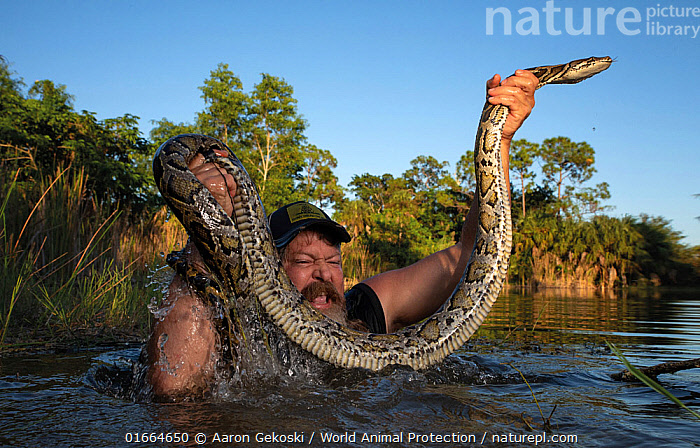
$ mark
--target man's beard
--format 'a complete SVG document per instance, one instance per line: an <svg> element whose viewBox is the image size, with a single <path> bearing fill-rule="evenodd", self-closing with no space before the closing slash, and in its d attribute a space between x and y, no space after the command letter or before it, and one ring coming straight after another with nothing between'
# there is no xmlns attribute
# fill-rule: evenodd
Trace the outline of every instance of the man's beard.
<svg viewBox="0 0 700 448"><path fill-rule="evenodd" d="M347 314L345 297L341 295L332 283L324 281L317 281L306 286L300 293L313 305L314 299L319 297L325 295L327 302L332 306L328 308L318 309L318 311L333 320L343 325L347 325Z"/></svg>

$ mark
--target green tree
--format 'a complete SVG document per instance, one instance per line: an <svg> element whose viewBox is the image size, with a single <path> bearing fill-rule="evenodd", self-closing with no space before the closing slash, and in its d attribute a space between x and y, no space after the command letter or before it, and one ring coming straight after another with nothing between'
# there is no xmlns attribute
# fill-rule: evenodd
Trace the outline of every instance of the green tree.
<svg viewBox="0 0 700 448"><path fill-rule="evenodd" d="M0 120L0 153L4 167L14 170L21 168L19 180L34 181L54 174L57 169L69 168L75 172L83 171L86 176L86 191L111 207L121 206L130 208L139 207L153 198L149 160L152 147L141 135L137 124L138 117L128 114L116 118L97 120L94 113L86 111L77 114L73 107L73 97L64 85L58 85L49 80L37 80L29 89L25 97L20 90L22 82L13 78L4 59L0 64L0 89L2 113Z"/></svg>
<svg viewBox="0 0 700 448"><path fill-rule="evenodd" d="M197 126L182 122L177 124L165 118L158 120L153 120L150 122L154 125L149 134L150 138L156 148L158 147L172 137L183 134L192 133L204 133Z"/></svg>
<svg viewBox="0 0 700 448"><path fill-rule="evenodd" d="M373 214L367 202L359 199L347 200L338 205L333 216L336 221L344 225L348 231L356 241L361 236L370 235L373 222Z"/></svg>
<svg viewBox="0 0 700 448"><path fill-rule="evenodd" d="M572 196L574 199L574 212L578 215L591 214L596 215L602 211L610 209L612 207L600 205L602 200L606 200L610 198L609 185L607 182L604 182L596 184L595 188L587 187L581 188L579 191L573 192Z"/></svg>
<svg viewBox="0 0 700 448"><path fill-rule="evenodd" d="M261 198L267 209L273 210L285 204L294 197L294 187L304 163L302 149L305 142L304 132L306 123L298 112L296 105L297 101L293 97L293 88L282 79L268 74L262 73L262 80L254 88L250 95L250 101L245 120L241 124L241 143L243 159L258 188Z"/></svg>
<svg viewBox="0 0 700 448"><path fill-rule="evenodd" d="M75 159L78 165L86 168L89 187L100 200L109 200L116 204L120 202L131 207L141 208L146 202L150 202L155 192L151 169L151 162L153 151L153 145L143 138L138 127L138 117L127 113L121 117L107 119L99 121L95 120L93 115L88 114L84 116L83 125L91 131L85 135Z"/></svg>
<svg viewBox="0 0 700 448"><path fill-rule="evenodd" d="M355 235L354 251L358 259L365 261L369 259L367 254L373 254L372 263L377 262L383 270L405 266L454 243L454 237L461 225L463 219L456 204L458 185L449 173L447 162L440 162L429 156L417 156L411 163L411 167L398 179L387 173L380 176L366 173L359 176L354 176L350 184L355 199L344 204L337 216L350 226Z"/></svg>
<svg viewBox="0 0 700 448"><path fill-rule="evenodd" d="M540 148L540 156L543 162L542 171L547 183L556 187L559 210L569 210L571 189L567 190L567 185L575 190L584 182L590 179L596 170L593 166L595 159L594 149L585 142L573 142L567 137L557 137L544 140Z"/></svg>
<svg viewBox="0 0 700 448"><path fill-rule="evenodd" d="M404 178L394 178L388 179L386 173L383 177L388 180L383 195L384 207L382 212L374 215L372 230L372 236L369 240L369 248L372 253L379 253L386 264L386 269L392 269L408 265L421 258L421 247L431 241L431 230L420 222L421 204L416 198L416 193Z"/></svg>
<svg viewBox="0 0 700 448"><path fill-rule="evenodd" d="M428 191L441 188L445 185L444 179L449 175L447 168L450 164L446 161L438 162L434 157L421 155L411 161L411 168L405 172L403 176L414 191Z"/></svg>
<svg viewBox="0 0 700 448"><path fill-rule="evenodd" d="M200 88L206 109L197 114L196 124L176 123L164 118L156 122L150 134L152 140L157 145L178 134L195 132L214 136L225 142L245 165L256 186L266 209L273 210L294 200L307 199L325 207L343 201L343 192L332 170L338 164L330 152L307 144L304 132L307 124L297 110L297 102L293 95L293 88L281 78L263 73L261 81L255 85L251 93L245 93L241 82L226 64L220 62Z"/></svg>
<svg viewBox="0 0 700 448"><path fill-rule="evenodd" d="M654 284L679 284L697 282L698 273L693 270L692 262L686 255L689 250L681 242L683 236L680 232L673 230L668 220L662 217L642 214L634 224L636 229L643 236L643 241L637 251L635 261L639 265L642 278L650 280Z"/></svg>
<svg viewBox="0 0 700 448"><path fill-rule="evenodd" d="M441 240L459 232L462 220L459 215L464 208L464 203L459 201L465 199L456 180L451 176L448 169L449 163L445 161L439 163L433 156L419 156L411 161L411 168L403 174L407 187L413 191L414 200L419 206L417 217L422 226L431 230L431 239Z"/></svg>
<svg viewBox="0 0 700 448"><path fill-rule="evenodd" d="M476 184L474 158L474 152L470 150L463 154L460 158L456 165L455 179L464 193L470 192L473 194L474 190L475 192Z"/></svg>
<svg viewBox="0 0 700 448"><path fill-rule="evenodd" d="M22 99L21 90L23 88L24 84L22 80L13 77L14 73L10 70L10 66L6 59L0 55L0 99L2 100L0 103L0 112L2 112L2 116L4 116L6 112L10 110L10 106L20 103Z"/></svg>
<svg viewBox="0 0 700 448"><path fill-rule="evenodd" d="M360 175L353 175L349 185L355 197L367 203L372 213L383 213L388 195L388 189L390 184L395 180L393 175L387 173L380 176L373 175L368 173Z"/></svg>
<svg viewBox="0 0 700 448"><path fill-rule="evenodd" d="M0 153L3 168L14 172L18 167L23 165L23 159L33 164L32 152L26 143L27 137L26 130L23 125L27 119L26 115L25 100L22 94L24 83L20 78L14 78L15 73L10 70L10 65L4 58L0 56ZM33 169L37 169L34 164Z"/></svg>
<svg viewBox="0 0 700 448"><path fill-rule="evenodd" d="M20 121L18 125L21 133L15 142L16 146L26 148L25 152L35 166L47 172L53 171L57 165L69 165L75 157L76 134L80 132L78 125L80 118L74 111L72 103L73 97L66 92L66 85L55 85L51 80L40 80L35 82L29 90L27 98L24 100L22 110L18 117Z"/></svg>
<svg viewBox="0 0 700 448"><path fill-rule="evenodd" d="M302 173L300 173L299 186L296 190L304 192L304 200L316 203L319 207L326 208L341 202L344 195L343 188L339 185L337 176L333 173L333 169L337 167L337 161L333 155L329 151L321 149L313 145L305 145L302 150L304 158Z"/></svg>
<svg viewBox="0 0 700 448"><path fill-rule="evenodd" d="M197 115L197 124L204 134L217 137L229 146L234 148L241 140L240 133L243 127L242 122L246 120L246 115L248 111L250 98L243 91L243 87L239 78L229 69L228 64L219 63L216 69L210 72L210 77L204 81L204 85L199 87L206 106L205 110Z"/></svg>
<svg viewBox="0 0 700 448"><path fill-rule="evenodd" d="M525 200L526 208L528 215L532 212L538 211L538 216L552 216L556 213L557 201L554 191L547 185L538 185L536 184L531 187ZM525 218L521 213L522 207L513 207L512 210L513 221L515 222L519 219ZM512 198L513 203L522 203L522 191L513 191Z"/></svg>
<svg viewBox="0 0 700 448"><path fill-rule="evenodd" d="M515 180L520 182L522 214L523 217L526 216L526 193L530 192L533 185L530 180L536 175L531 169L532 166L539 153L539 145L523 139L512 141L510 155L510 168L515 175Z"/></svg>

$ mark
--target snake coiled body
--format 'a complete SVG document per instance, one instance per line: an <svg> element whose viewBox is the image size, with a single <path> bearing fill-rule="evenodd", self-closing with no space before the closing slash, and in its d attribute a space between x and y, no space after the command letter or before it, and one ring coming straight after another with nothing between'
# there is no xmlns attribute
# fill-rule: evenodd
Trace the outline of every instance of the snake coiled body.
<svg viewBox="0 0 700 448"><path fill-rule="evenodd" d="M506 276L511 248L511 225L509 191L503 173L500 148L502 132L508 113L508 107L487 103L483 110L476 135L475 158L479 215L475 247L462 278L451 296L435 314L417 324L406 327L393 334L368 334L349 329L326 317L310 306L293 285L285 273L272 240L264 210L253 184L241 163L224 144L213 138L191 134L174 137L159 147L154 160L154 173L158 187L172 210L184 225L211 272L223 289L224 313L230 322L237 311L237 300L260 306L269 320L292 341L317 357L340 367L378 370L388 365L399 364L421 369L437 363L464 344L480 326L498 297ZM215 162L234 176L237 183L233 217L229 217L206 189L187 168L187 163L198 153L204 154L206 161ZM583 59L560 65L528 68L540 80L538 88L550 83L577 83L608 68L612 60L607 57ZM231 158L216 157L213 149L227 149Z"/></svg>

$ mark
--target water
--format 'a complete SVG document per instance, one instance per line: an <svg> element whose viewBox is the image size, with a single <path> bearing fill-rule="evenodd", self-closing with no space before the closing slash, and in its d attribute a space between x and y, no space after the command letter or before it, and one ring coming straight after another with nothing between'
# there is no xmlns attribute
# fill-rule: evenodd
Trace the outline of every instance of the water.
<svg viewBox="0 0 700 448"><path fill-rule="evenodd" d="M263 381L244 390L224 388L208 402L163 404L121 398L118 378L99 376L100 366L126 366L138 358L139 346L123 346L104 351L5 357L0 360L0 446L197 446L197 433L207 437L206 446L483 446L504 446L683 447L700 446L700 420L644 385L612 381L609 375L623 369L620 362L606 347L605 340L615 343L635 365L645 366L667 361L700 357L700 291L666 291L645 297L626 295L605 298L577 295L511 295L501 298L485 323L469 344L439 367L422 373L400 367L376 374L340 370L329 378ZM700 368L659 376L660 383L695 411L700 411ZM561 437L562 443L552 443L552 436Z"/></svg>

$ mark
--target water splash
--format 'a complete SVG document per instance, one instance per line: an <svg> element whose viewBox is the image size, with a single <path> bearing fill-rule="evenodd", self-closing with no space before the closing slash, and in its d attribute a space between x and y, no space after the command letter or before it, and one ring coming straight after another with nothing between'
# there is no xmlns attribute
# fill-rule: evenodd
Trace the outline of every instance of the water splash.
<svg viewBox="0 0 700 448"><path fill-rule="evenodd" d="M171 283L175 275L175 271L167 265L153 270L149 276L149 280L146 287L154 291L154 295L147 305L147 307L156 320L162 321L172 309L174 305L174 301L168 299L168 294Z"/></svg>

